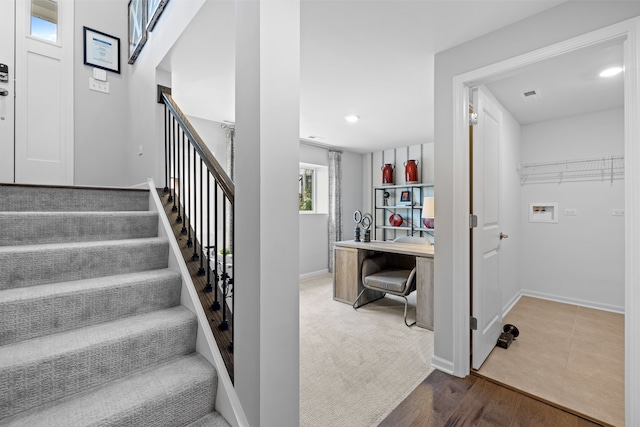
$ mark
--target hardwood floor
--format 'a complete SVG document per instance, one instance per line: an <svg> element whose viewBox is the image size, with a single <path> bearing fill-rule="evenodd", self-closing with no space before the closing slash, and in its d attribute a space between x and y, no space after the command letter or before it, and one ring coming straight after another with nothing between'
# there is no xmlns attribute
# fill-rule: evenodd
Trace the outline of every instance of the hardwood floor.
<svg viewBox="0 0 640 427"><path fill-rule="evenodd" d="M439 426L451 427L456 426L545 427L592 427L601 425L571 414L517 392L476 376L471 375L463 379L451 376L439 371L433 371L380 425L380 427Z"/></svg>

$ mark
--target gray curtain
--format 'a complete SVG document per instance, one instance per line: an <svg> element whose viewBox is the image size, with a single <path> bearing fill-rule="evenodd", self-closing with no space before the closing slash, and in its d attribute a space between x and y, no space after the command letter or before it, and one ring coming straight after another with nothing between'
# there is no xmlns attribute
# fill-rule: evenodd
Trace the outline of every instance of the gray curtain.
<svg viewBox="0 0 640 427"><path fill-rule="evenodd" d="M222 126L225 130L226 136L226 166L227 174L233 183L235 180L235 144L234 139L235 133L235 129L233 125L224 123ZM227 202L226 207L226 226L228 231L226 239L226 247L230 249L232 253L234 252L232 245L233 240L230 235L233 228L233 221L232 208Z"/></svg>
<svg viewBox="0 0 640 427"><path fill-rule="evenodd" d="M329 179L329 222L328 226L329 236L329 264L328 268L329 272L333 272L334 263L333 246L335 242L342 240L342 190L341 151L328 150L328 155L329 163L328 167Z"/></svg>

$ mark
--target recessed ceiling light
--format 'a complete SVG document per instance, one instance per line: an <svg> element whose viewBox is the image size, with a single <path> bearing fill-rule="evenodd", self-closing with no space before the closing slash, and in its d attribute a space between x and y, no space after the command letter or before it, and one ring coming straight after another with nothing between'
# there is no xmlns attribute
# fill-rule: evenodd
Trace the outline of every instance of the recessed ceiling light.
<svg viewBox="0 0 640 427"><path fill-rule="evenodd" d="M605 70L600 73L600 77L609 77L614 76L622 72L624 68L620 67L613 67Z"/></svg>
<svg viewBox="0 0 640 427"><path fill-rule="evenodd" d="M354 123L358 121L359 120L359 116L355 115L348 115L350 116L345 116L345 120L351 123Z"/></svg>

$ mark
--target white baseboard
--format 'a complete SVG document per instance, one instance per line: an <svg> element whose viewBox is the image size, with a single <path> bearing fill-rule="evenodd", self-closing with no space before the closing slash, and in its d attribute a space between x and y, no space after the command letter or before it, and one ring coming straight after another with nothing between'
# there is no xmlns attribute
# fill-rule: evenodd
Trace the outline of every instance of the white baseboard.
<svg viewBox="0 0 640 427"><path fill-rule="evenodd" d="M583 307L595 309L617 313L624 314L625 310L624 306L617 306L590 301L559 296L535 291L523 290L521 296L528 296L536 298L548 300L556 302L571 304Z"/></svg>
<svg viewBox="0 0 640 427"><path fill-rule="evenodd" d="M433 368L450 375L454 375L454 365L452 361L446 360L434 355L432 358L431 365Z"/></svg>
<svg viewBox="0 0 640 427"><path fill-rule="evenodd" d="M300 274L299 278L300 280L312 278L328 274L328 269L324 269L319 271L301 274Z"/></svg>
<svg viewBox="0 0 640 427"><path fill-rule="evenodd" d="M517 303L523 295L522 291L518 291L514 297L503 307L503 314L502 312L503 319L506 316Z"/></svg>

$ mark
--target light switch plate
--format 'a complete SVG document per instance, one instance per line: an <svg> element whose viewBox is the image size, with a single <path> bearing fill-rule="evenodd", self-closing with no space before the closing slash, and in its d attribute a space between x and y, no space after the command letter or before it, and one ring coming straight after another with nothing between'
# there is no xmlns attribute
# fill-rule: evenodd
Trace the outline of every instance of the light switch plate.
<svg viewBox="0 0 640 427"><path fill-rule="evenodd" d="M97 79L95 80L106 81L107 79L107 77L106 70L101 69L97 68L93 68L93 78Z"/></svg>
<svg viewBox="0 0 640 427"><path fill-rule="evenodd" d="M564 210L564 215L567 216L577 216L577 210L575 209L568 208Z"/></svg>
<svg viewBox="0 0 640 427"><path fill-rule="evenodd" d="M612 209L612 216L624 216L624 209Z"/></svg>

